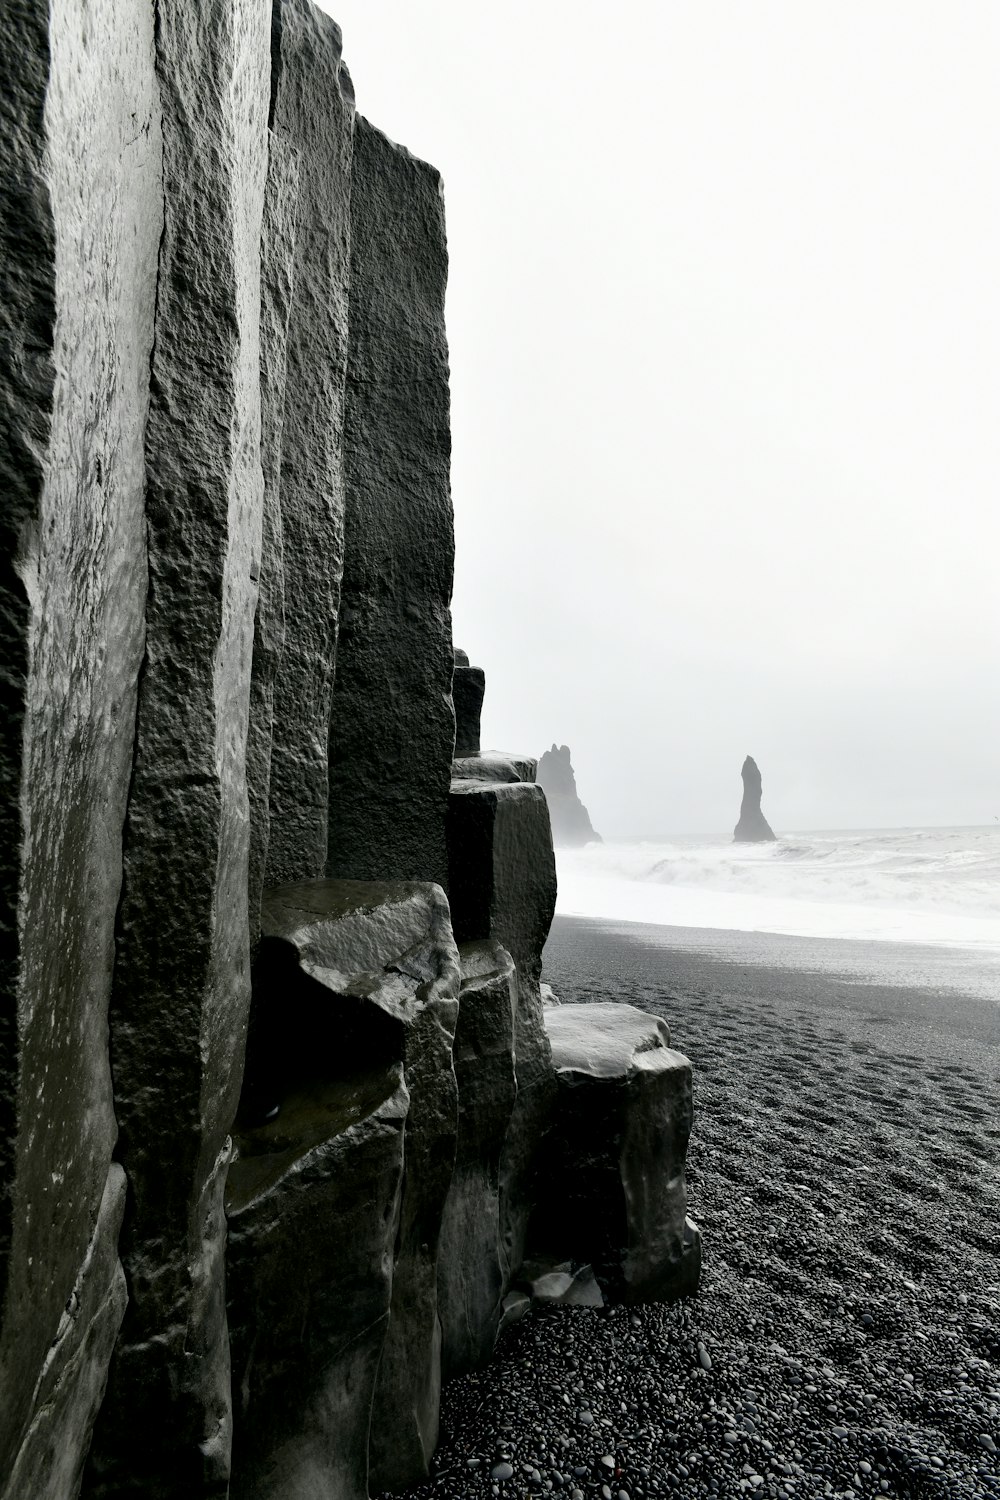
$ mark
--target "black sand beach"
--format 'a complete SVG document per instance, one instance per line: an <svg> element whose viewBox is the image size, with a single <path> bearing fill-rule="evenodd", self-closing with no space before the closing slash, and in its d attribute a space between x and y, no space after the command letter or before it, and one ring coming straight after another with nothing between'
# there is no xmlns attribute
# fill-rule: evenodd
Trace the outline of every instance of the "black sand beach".
<svg viewBox="0 0 1000 1500"><path fill-rule="evenodd" d="M433 1477L415 1495L523 1496L562 1491L578 1500L673 1495L1000 1497L1000 1000L850 982L831 972L774 969L664 947L670 932L560 917L548 943L545 975L565 1003L615 998L664 1015L674 1042L694 1063L696 1119L689 1155L689 1207L705 1238L700 1296L674 1308L555 1309L534 1315L504 1335L493 1367L448 1386Z"/></svg>

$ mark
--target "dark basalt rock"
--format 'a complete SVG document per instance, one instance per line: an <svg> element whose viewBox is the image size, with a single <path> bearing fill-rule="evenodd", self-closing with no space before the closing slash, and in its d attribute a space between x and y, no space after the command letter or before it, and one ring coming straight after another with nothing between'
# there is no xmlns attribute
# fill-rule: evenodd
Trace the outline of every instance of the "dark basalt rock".
<svg viewBox="0 0 1000 1500"><path fill-rule="evenodd" d="M445 820L455 728L451 691L453 655L450 617L454 548L449 472L450 452L448 357L444 318L447 260L441 176L357 117L351 182L350 338L345 415L346 555L329 751L329 820L327 874L343 878L447 880Z"/></svg>
<svg viewBox="0 0 1000 1500"><path fill-rule="evenodd" d="M308 0L275 0L272 19L271 130L297 159L299 198L290 307L288 315L280 478L284 571L284 637L281 669L274 688L274 732L270 770L270 822L266 869L267 884L322 877L327 862L328 748L344 545L343 419L348 330L351 150L354 113L353 90L343 63L340 28Z"/></svg>
<svg viewBox="0 0 1000 1500"><path fill-rule="evenodd" d="M594 831L586 808L579 799L568 746L554 745L539 758L537 769L537 781L544 789L549 806L554 844L558 847L581 846L591 842L601 842L600 836Z"/></svg>
<svg viewBox="0 0 1000 1500"><path fill-rule="evenodd" d="M284 549L280 494L280 482L286 379L287 340L295 267L295 250L299 209L298 155L285 136L268 132L268 161L261 235L261 319L260 332L261 454L264 486L258 596L255 618L246 767L250 821L248 868L248 895L251 954L256 952L270 828L270 788L272 747L274 731L274 695L284 647Z"/></svg>
<svg viewBox="0 0 1000 1500"><path fill-rule="evenodd" d="M399 1063L380 1066L377 1059L353 1059L353 1076L336 1080L299 1078L285 1096L277 1120L240 1133L225 1195L229 1228L227 1277L235 1401L232 1500L296 1500L318 1493L367 1500L369 1425L376 1374L388 1323L403 1167L403 1131L409 1102Z"/></svg>
<svg viewBox="0 0 1000 1500"><path fill-rule="evenodd" d="M538 1202L529 1231L533 1252L590 1259L608 1296L628 1302L671 1299L695 1292L700 1271L700 1236L686 1216L685 1159L693 1112L690 1062L669 1047L669 1030L663 1021L619 1002L547 1007L545 1019L559 1091L540 1158Z"/></svg>
<svg viewBox="0 0 1000 1500"><path fill-rule="evenodd" d="M223 1285L224 1219L222 1197L241 1073L249 993L245 750L261 524L259 280L269 66L266 6L233 0L206 13L178 6L158 10L155 60L163 108L163 202L149 416L145 442L149 588L111 1014L111 1045L121 1158L129 1181L129 1209L121 1241L130 1301L95 1436L86 1492L94 1496L192 1497L225 1494L229 1471L230 1391Z"/></svg>
<svg viewBox="0 0 1000 1500"><path fill-rule="evenodd" d="M742 767L743 794L739 820L734 831L734 842L774 841L776 837L763 815L761 808L762 782L758 767L752 757L747 756Z"/></svg>
<svg viewBox="0 0 1000 1500"><path fill-rule="evenodd" d="M272 1092L277 1103L286 1100L330 1058L351 1059L351 1066L401 1064L409 1101L404 1134L404 1177L394 1249L390 1313L371 1401L355 1392L352 1422L371 1415L371 1492L406 1484L425 1474L437 1438L440 1391L440 1327L437 1309L438 1243L442 1214L455 1159L458 1105L452 1050L461 977L445 894L433 884L356 882L323 880L267 890L262 906L262 943L258 962L268 973L255 979L255 1006L271 1007L270 1020L257 1018L252 1035L259 1053L248 1057L248 1082L257 1098L266 1093L258 1081L265 1070L276 1074Z"/></svg>
<svg viewBox="0 0 1000 1500"><path fill-rule="evenodd" d="M130 777L146 591L143 449L159 236L162 218L159 102L153 60L153 5L108 1L96 16L68 6L20 5L5 8L0 63L0 546L0 1328L0 1493L8 1500L70 1496L75 1491L125 1302L116 1244L124 1200L122 1172L111 1162L116 1130L107 1047L107 1018L121 873L121 838Z"/></svg>
<svg viewBox="0 0 1000 1500"><path fill-rule="evenodd" d="M446 1380L484 1363L491 1355L499 1327L505 1278L500 1252L500 1169L505 1139L515 1102L514 1027L518 998L514 963L507 951L495 942L483 941L466 944L460 950L462 982L454 1048L459 1108L456 1164L442 1219L438 1279L439 1308L442 1326L442 1374Z"/></svg>
<svg viewBox="0 0 1000 1500"><path fill-rule="evenodd" d="M490 938L505 947L514 958L518 979L518 1002L515 1026L517 1096L501 1162L501 1255L505 1293L523 1257L525 1236L534 1192L535 1146L551 1101L554 1085L540 990L541 955L555 909L556 877L548 810L543 791L535 784L452 781L448 818L449 886L454 930L460 944Z"/></svg>
<svg viewBox="0 0 1000 1500"><path fill-rule="evenodd" d="M510 782L535 782L537 762L532 758L504 752L489 751L454 759L452 768L454 780Z"/></svg>
<svg viewBox="0 0 1000 1500"><path fill-rule="evenodd" d="M480 720L485 691L485 674L482 668L471 666L465 652L456 651L452 691L455 711L456 728L454 754L456 759L477 755L480 750Z"/></svg>
<svg viewBox="0 0 1000 1500"><path fill-rule="evenodd" d="M438 174L356 118L337 27L308 0L224 0L211 4L14 4L0 53L0 475L6 502L0 522L0 832L0 1500L358 1500L425 1476L437 1438L441 1378L486 1360L499 1328L537 1300L600 1303L589 1259L618 1296L672 1295L692 1272L698 1241L683 1241L684 1068L649 1018L608 1022L587 1006L587 1035L558 1019L558 1077L553 1060L540 965L557 893L549 808L532 759L479 749L484 674L451 646L452 525L443 212ZM551 1245L522 1265L530 1216Z"/></svg>
<svg viewBox="0 0 1000 1500"><path fill-rule="evenodd" d="M449 890L454 931L459 944L491 937L511 952L520 975L538 984L541 968L541 955L555 909L556 877L547 804L542 788L528 782L505 783L457 779L452 782L448 812Z"/></svg>

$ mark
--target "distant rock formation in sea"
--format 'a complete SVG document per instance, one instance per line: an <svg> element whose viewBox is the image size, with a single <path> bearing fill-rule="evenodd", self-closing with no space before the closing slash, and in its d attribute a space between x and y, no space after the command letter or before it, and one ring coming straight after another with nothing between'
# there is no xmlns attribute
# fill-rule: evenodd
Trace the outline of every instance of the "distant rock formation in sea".
<svg viewBox="0 0 1000 1500"><path fill-rule="evenodd" d="M586 808L579 799L571 760L569 746L552 744L552 748L542 754L537 767L537 781L544 789L549 806L554 845L566 847L581 846L591 842L601 842L601 838L593 828Z"/></svg>
<svg viewBox="0 0 1000 1500"><path fill-rule="evenodd" d="M764 816L761 809L762 782L760 772L754 759L748 755L743 764L741 772L744 787L739 820L734 831L734 842L752 842L773 841L776 837Z"/></svg>

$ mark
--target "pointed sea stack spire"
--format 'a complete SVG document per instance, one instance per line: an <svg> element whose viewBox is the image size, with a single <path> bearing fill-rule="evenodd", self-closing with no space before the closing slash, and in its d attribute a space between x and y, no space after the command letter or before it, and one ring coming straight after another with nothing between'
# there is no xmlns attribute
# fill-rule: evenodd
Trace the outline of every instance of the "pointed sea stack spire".
<svg viewBox="0 0 1000 1500"><path fill-rule="evenodd" d="M742 765L743 794L739 820L734 831L734 842L759 842L775 840L776 836L765 819L761 809L762 782L760 772L754 759L748 755Z"/></svg>

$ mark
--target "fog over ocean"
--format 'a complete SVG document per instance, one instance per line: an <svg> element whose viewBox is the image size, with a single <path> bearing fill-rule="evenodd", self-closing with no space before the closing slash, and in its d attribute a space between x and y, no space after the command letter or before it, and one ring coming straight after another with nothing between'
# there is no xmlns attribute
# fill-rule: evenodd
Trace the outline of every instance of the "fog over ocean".
<svg viewBox="0 0 1000 1500"><path fill-rule="evenodd" d="M853 978L952 989L1000 998L1000 830L999 826L798 832L782 835L774 843L734 844L730 838L685 838L594 844L582 849L557 849L559 914L666 928L658 941L749 962L843 973Z"/></svg>

